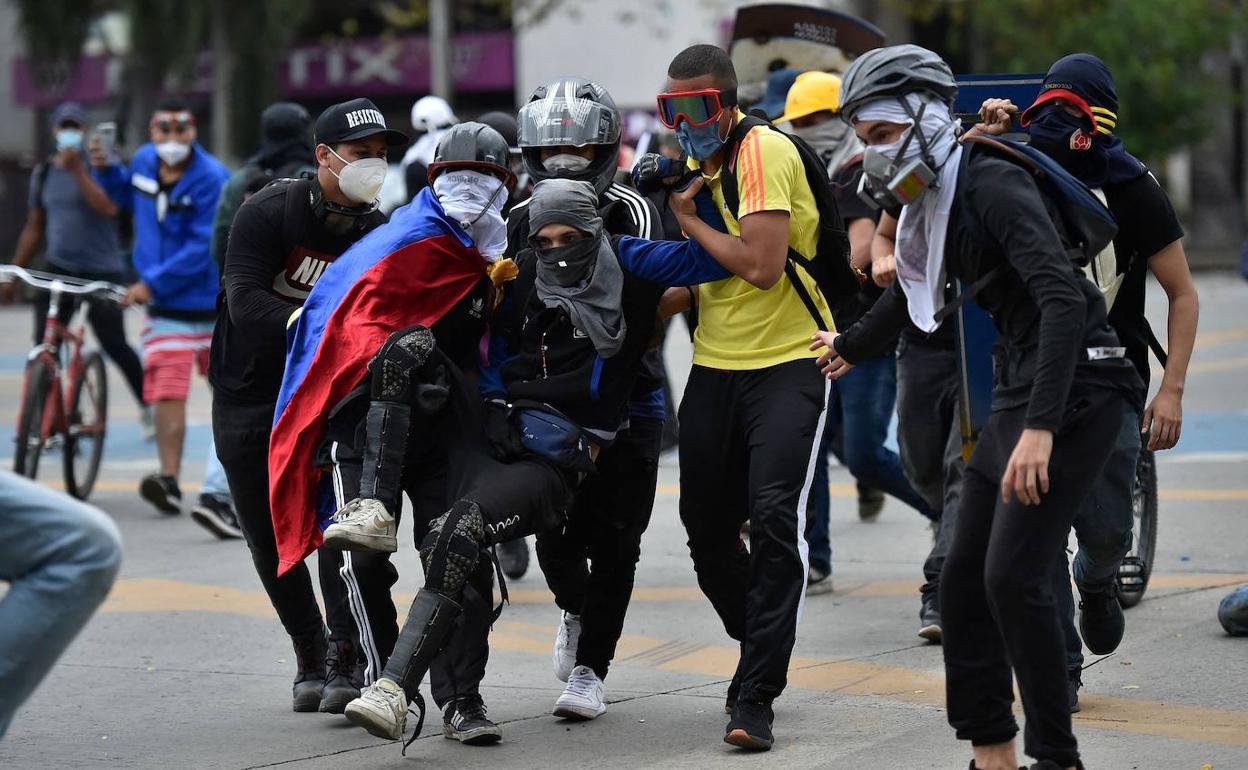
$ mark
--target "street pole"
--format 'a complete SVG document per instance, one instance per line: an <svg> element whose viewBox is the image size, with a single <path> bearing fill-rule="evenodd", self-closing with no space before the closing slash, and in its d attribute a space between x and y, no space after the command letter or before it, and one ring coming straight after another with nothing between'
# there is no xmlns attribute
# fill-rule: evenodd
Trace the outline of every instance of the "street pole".
<svg viewBox="0 0 1248 770"><path fill-rule="evenodd" d="M226 3L213 3L211 44L213 55L214 71L212 97L212 110L213 124L212 129L213 151L216 156L228 162L233 161L232 133L234 112L231 97L234 61L228 41L230 34Z"/></svg>
<svg viewBox="0 0 1248 770"><path fill-rule="evenodd" d="M449 103L453 102L453 86L451 46L451 16L449 0L430 0L430 48L432 92Z"/></svg>

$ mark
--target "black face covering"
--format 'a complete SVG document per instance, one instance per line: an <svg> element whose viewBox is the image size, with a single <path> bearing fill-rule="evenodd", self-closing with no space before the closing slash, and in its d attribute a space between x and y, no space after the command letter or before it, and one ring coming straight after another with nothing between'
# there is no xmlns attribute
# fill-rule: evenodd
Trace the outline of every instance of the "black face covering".
<svg viewBox="0 0 1248 770"><path fill-rule="evenodd" d="M584 282L589 278L595 265L600 247L599 238L590 237L566 246L544 249L535 249L542 266L543 275L552 283L561 287L572 287Z"/></svg>
<svg viewBox="0 0 1248 770"><path fill-rule="evenodd" d="M1092 188L1131 180L1145 173L1146 167L1137 159L1128 153L1116 137L1093 132L1090 120L1083 116L1073 116L1056 105L1042 110L1029 124L1030 144L1055 160L1074 176ZM1072 149L1073 137L1079 131L1090 138L1090 147L1085 150Z"/></svg>

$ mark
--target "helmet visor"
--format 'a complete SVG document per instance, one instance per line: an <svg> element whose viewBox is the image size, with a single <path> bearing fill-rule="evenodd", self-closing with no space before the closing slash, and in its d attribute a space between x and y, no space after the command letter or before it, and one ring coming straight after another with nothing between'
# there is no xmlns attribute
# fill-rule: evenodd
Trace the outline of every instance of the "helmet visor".
<svg viewBox="0 0 1248 770"><path fill-rule="evenodd" d="M720 91L715 89L703 89L697 91L665 93L657 96L658 114L661 124L670 129L675 129L682 120L697 128L705 126L718 119L722 113L723 109Z"/></svg>
<svg viewBox="0 0 1248 770"><path fill-rule="evenodd" d="M592 100L579 98L567 99L562 96L554 96L530 101L520 109L518 116L518 143L520 147L541 147L601 145L615 144L620 139L620 127L617 113L608 107Z"/></svg>

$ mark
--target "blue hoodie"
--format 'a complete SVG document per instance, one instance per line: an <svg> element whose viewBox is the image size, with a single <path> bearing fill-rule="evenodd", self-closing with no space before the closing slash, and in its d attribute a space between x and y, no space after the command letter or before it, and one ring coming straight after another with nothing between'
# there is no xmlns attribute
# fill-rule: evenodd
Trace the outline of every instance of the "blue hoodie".
<svg viewBox="0 0 1248 770"><path fill-rule="evenodd" d="M229 170L198 144L194 145L189 165L167 196L167 206L158 206L160 160L152 143L139 147L131 162L131 188L134 204L134 265L140 277L152 289L151 315L214 318L220 275L210 250L214 216L222 188L229 177Z"/></svg>

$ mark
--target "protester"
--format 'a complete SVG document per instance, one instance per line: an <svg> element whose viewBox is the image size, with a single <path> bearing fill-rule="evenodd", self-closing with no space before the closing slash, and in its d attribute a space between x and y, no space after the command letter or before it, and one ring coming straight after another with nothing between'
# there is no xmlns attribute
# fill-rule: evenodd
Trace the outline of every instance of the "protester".
<svg viewBox="0 0 1248 770"><path fill-rule="evenodd" d="M327 547L352 547L361 542L372 548L343 554L350 571L349 587L366 661L364 682L373 684L395 645L398 617L389 591L399 576L387 556L398 549L396 535L403 491L414 501L413 530L417 544L455 496L458 470L449 456L457 433L474 430L443 415L449 379L462 369L475 370L488 316L505 283L515 276L513 262L503 258L507 230L501 214L506 188L515 182L507 166L508 148L499 134L481 123L460 123L444 134L429 168L433 185L330 267L310 294L292 335L270 455L272 493L279 552L285 570L296 564L319 542L322 527ZM472 587L448 654L439 660L431 682L446 736L472 746L499 741L501 729L488 719L479 690L487 662L493 576L489 563L482 562L472 576ZM438 365L422 366L432 344L428 326L438 335Z"/></svg>
<svg viewBox="0 0 1248 770"><path fill-rule="evenodd" d="M135 238L133 261L140 280L129 287L123 304L147 304L147 322L142 335L144 362L144 400L153 405L160 470L143 478L139 494L164 514L177 514L181 509L180 473L186 425L186 403L195 369L206 375L220 275L210 250L214 212L229 171L196 141L196 118L183 101L169 98L156 107L149 126L151 142L139 148L131 162ZM225 524L236 527L231 510L216 511ZM215 449L209 448L209 466L217 463Z"/></svg>
<svg viewBox="0 0 1248 770"><path fill-rule="evenodd" d="M349 719L375 735L397 740L404 731L409 703L415 699L424 719L418 688L432 661L447 644L470 590L470 576L490 568L486 548L495 543L562 526L577 483L596 472L595 461L618 435L666 286L693 284L722 277L727 272L694 242L650 241L621 235L608 240L598 213L597 189L587 181L548 178L536 184L528 205L530 241L537 258L524 260L511 293L526 309L516 353L503 364L497 376L481 378L487 399L504 401L513 408L486 413L459 370L433 349L434 337L427 330L415 365L438 364L423 375L444 393L438 412L457 429L445 430L453 468L464 478L456 503L432 522L420 548L426 581L415 598L382 677L346 709ZM356 547L387 548L394 531L373 521L353 521L349 541Z"/></svg>
<svg viewBox="0 0 1248 770"><path fill-rule="evenodd" d="M978 770L1016 769L1013 680L1017 678L1027 724L1025 750L1047 769L1079 766L1062 667L1063 636L1048 576L1067 536L1077 505L1088 495L1111 452L1124 410L1139 398L1140 380L1107 322L1103 298L1068 255L1044 195L1027 169L981 145L959 146L951 108L957 89L948 65L931 51L907 44L875 50L857 58L845 75L841 114L868 146L864 163L869 193L880 203L903 208L895 229L898 280L863 319L840 335L821 331L813 347L829 347L819 359L826 375L835 378L894 339L908 321L931 332L944 305L945 275L969 286L994 270L995 277L981 284L975 300L991 314L1000 336L992 413L968 465L962 485L958 526L943 570L940 592L949 720L961 740L971 740Z"/></svg>
<svg viewBox="0 0 1248 770"><path fill-rule="evenodd" d="M708 186L729 232L722 233L695 217L681 217L680 225L689 236L726 252L721 261L735 275L700 286L697 293L699 321L695 334L693 365L680 409L680 509L700 587L713 604L730 636L741 643L741 659L725 705L732 713L724 740L749 749L766 750L773 744L771 702L783 692L809 568L804 532L814 457L821 445L828 387L820 378L807 344L817 328L832 328L831 313L813 278L800 266L785 276L790 248L805 258L814 258L819 238L819 212L797 149L785 135L760 125L741 138L735 129L742 116L735 100L736 76L727 53L711 45L695 45L679 53L668 67L667 93L658 95L661 120L675 131L692 170L701 172L693 187ZM726 164L735 176L739 206L735 217L728 211L723 190ZM750 520L751 550L740 541L740 527Z"/></svg>
<svg viewBox="0 0 1248 770"><path fill-rule="evenodd" d="M1160 388L1143 413L1126 410L1109 462L1073 520L1079 546L1073 565L1074 580L1080 594L1080 625L1075 630L1075 610L1065 552L1060 553L1053 574L1053 588L1064 616L1071 709L1077 711L1083 659L1080 637L1092 652L1101 656L1117 650L1126 628L1118 597L1118 573L1124 557L1131 548L1134 522L1133 495L1142 431L1148 438L1147 451L1170 449L1178 442L1182 425L1182 396L1196 335L1199 302L1181 241L1183 229L1167 196L1145 165L1130 154L1116 136L1119 108L1112 73L1098 57L1081 53L1060 58L1047 72L1039 98L1020 116L1030 131L1030 144L1055 159L1074 176L1102 194L1119 227L1113 245L1108 318L1141 379L1140 403L1145 401L1150 377L1149 346L1156 339L1145 315L1146 275L1151 272L1168 298L1167 349ZM1020 110L1008 100L987 100L982 107L984 133L1005 133Z"/></svg>
<svg viewBox="0 0 1248 770"><path fill-rule="evenodd" d="M885 445L895 405L896 369L893 350L862 362L852 374L832 384L822 450L817 454L806 537L811 551L807 594L831 591L830 501L826 455L839 433L841 447L838 455L860 486L860 518L871 520L880 510L861 489L883 489L930 519L934 514L906 479L899 457ZM861 271L870 272L871 262L870 248L879 214L860 199L857 192L862 173L862 144L838 114L842 79L824 71L799 74L788 94L784 114L775 122L792 124L791 132L805 141L824 159L837 196L838 207L850 240L852 264ZM833 314L837 329L851 326L878 298L883 290L869 279L855 298L839 305Z"/></svg>
<svg viewBox="0 0 1248 770"><path fill-rule="evenodd" d="M79 103L67 102L54 109L51 122L57 153L37 166L31 175L28 217L18 240L13 265L28 267L45 241L48 266L52 272L89 281L97 280L125 284L126 267L119 237L119 216L131 207L126 168L101 145L98 135L86 140L88 117ZM127 385L140 408L145 429L151 422L151 412L143 397L143 368L137 353L127 340L121 308L113 302L90 302L86 317L105 354L121 369ZM35 300L34 342L43 342L50 297L40 291ZM66 294L58 308L58 317L64 321L69 319L75 300ZM11 282L0 288L5 303L13 301L18 286Z"/></svg>
<svg viewBox="0 0 1248 770"><path fill-rule="evenodd" d="M605 678L622 630L633 586L641 539L648 526L654 502L665 410L660 354L657 346L646 353L623 424L615 438L596 460L597 473L579 486L565 527L537 535L536 549L541 567L561 613L553 657L555 676L568 684L554 706L554 715L593 719L605 711ZM577 78L565 78L537 87L519 112L520 144L531 179L569 179L593 184L600 218L607 236L626 235L655 240L663 238L658 213L651 202L633 189L614 181L620 142L620 115L610 94L596 83ZM517 207L509 221L509 249L520 263L537 258L529 244L529 208ZM513 301L495 324L494 342L502 346L517 346L525 303Z"/></svg>
<svg viewBox="0 0 1248 770"><path fill-rule="evenodd" d="M220 270L223 265L230 226L238 209L247 198L275 179L300 177L304 172L316 173L316 163L312 147L309 143L310 116L304 107L296 103L283 101L269 105L260 115L261 146L239 170L233 173L223 188L214 219L212 245L212 254Z"/></svg>
<svg viewBox="0 0 1248 770"><path fill-rule="evenodd" d="M6 471L0 471L0 579L9 585L0 602L0 644L6 652L0 659L0 738L4 737L18 707L29 697L104 600L115 580L121 561L121 540L116 526L104 512Z"/></svg>
<svg viewBox="0 0 1248 770"><path fill-rule="evenodd" d="M365 98L330 106L317 118L315 134L316 177L280 180L245 200L233 220L225 260L219 314L213 340L210 379L214 389L213 428L257 573L295 649L297 669L293 690L293 710L341 713L362 684L357 673L359 630L348 606L347 592L352 582L351 567L335 549L318 553L319 578L329 626L328 637L307 567L303 563L280 577L273 521L287 515L285 508L270 509L268 464L269 438L284 367L287 325L329 265L349 247L386 221L376 204L389 147L406 142L404 134L388 129L375 105Z"/></svg>
<svg viewBox="0 0 1248 770"><path fill-rule="evenodd" d="M402 159L401 165L406 186L407 200L413 200L420 191L430 183L428 169L433 160L434 153L444 133L459 121L449 104L443 98L433 95L429 95L416 100L411 111L411 120L415 133L414 140Z"/></svg>

